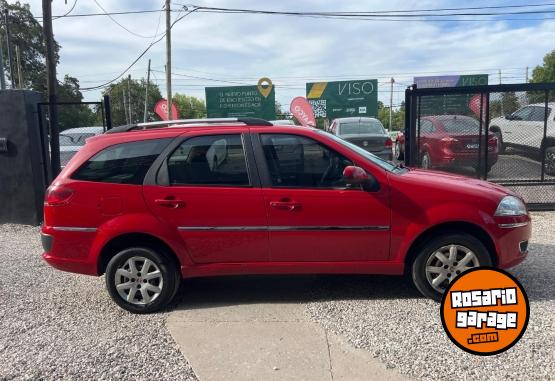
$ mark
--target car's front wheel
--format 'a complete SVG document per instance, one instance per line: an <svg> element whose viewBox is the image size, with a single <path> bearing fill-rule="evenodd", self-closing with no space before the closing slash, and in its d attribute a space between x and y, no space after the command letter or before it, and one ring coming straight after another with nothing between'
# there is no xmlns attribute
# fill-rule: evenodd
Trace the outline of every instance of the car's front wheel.
<svg viewBox="0 0 555 381"><path fill-rule="evenodd" d="M173 298L179 286L181 277L174 263L163 255L147 247L132 247L118 253L109 261L106 271L106 287L112 299L122 308L133 313L148 313L157 311L167 305Z"/></svg>
<svg viewBox="0 0 555 381"><path fill-rule="evenodd" d="M441 300L443 294L448 285L459 275L472 268L482 266L492 266L491 258L484 244L474 236L468 234L454 233L449 233L430 240L418 249L416 257L412 265L412 279L417 289L425 296L437 300Z"/></svg>
<svg viewBox="0 0 555 381"><path fill-rule="evenodd" d="M429 156L428 152L424 152L421 159L421 168L426 169L431 169L432 167L432 163L430 155Z"/></svg>

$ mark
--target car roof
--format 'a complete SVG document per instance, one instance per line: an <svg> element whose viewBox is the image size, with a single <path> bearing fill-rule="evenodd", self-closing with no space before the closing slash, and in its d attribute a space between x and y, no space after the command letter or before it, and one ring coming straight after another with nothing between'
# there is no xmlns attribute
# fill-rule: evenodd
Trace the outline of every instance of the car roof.
<svg viewBox="0 0 555 381"><path fill-rule="evenodd" d="M380 121L376 118L370 117L345 117L341 118L337 118L333 121L338 122L354 122L366 120L376 121Z"/></svg>
<svg viewBox="0 0 555 381"><path fill-rule="evenodd" d="M60 134L67 134L71 133L72 134L85 133L89 133L100 134L104 132L104 127L100 126L92 126L90 127L83 127L66 129L62 131L60 131Z"/></svg>
<svg viewBox="0 0 555 381"><path fill-rule="evenodd" d="M529 106L536 106L545 107L545 103L533 103L535 104L531 104L520 107L523 108ZM555 102L548 102L548 107L555 107Z"/></svg>

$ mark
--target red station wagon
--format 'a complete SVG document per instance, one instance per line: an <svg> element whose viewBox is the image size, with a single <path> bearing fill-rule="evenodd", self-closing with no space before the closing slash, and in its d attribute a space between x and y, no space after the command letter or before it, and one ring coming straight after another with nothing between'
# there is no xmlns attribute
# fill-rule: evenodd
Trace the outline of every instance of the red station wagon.
<svg viewBox="0 0 555 381"><path fill-rule="evenodd" d="M490 265L506 268L519 264L526 256L531 231L530 218L522 199L506 188L479 180L444 173L395 166L354 145L326 132L305 127L275 126L263 120L245 118L187 121L151 123L120 127L90 139L71 160L49 188L45 197L42 236L45 260L57 269L96 276L104 274L109 294L118 305L131 312L144 313L160 309L173 299L182 278L219 275L333 273L411 275L419 292L437 300L457 275L473 267Z"/></svg>

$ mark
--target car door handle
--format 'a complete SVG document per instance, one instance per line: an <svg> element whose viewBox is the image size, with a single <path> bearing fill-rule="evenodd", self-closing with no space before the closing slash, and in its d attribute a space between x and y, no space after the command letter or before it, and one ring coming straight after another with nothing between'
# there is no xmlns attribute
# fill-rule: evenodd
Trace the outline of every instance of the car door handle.
<svg viewBox="0 0 555 381"><path fill-rule="evenodd" d="M165 207L175 209L184 207L186 205L185 201L177 199L171 198L166 198L164 199L157 199L153 202L158 206Z"/></svg>
<svg viewBox="0 0 555 381"><path fill-rule="evenodd" d="M299 210L301 208L301 204L296 202L284 201L272 201L271 203L270 201L270 206L277 209L291 211Z"/></svg>

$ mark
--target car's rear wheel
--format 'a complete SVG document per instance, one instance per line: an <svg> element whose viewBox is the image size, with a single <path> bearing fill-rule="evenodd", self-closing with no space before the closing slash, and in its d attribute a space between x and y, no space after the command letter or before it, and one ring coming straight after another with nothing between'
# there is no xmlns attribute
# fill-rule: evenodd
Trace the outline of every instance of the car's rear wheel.
<svg viewBox="0 0 555 381"><path fill-rule="evenodd" d="M549 175L555 175L555 147L547 147L545 151L545 173Z"/></svg>
<svg viewBox="0 0 555 381"><path fill-rule="evenodd" d="M106 287L112 299L122 308L133 313L148 313L157 311L167 305L173 298L178 289L181 277L174 263L163 255L149 248L143 247L136 247L126 249L118 253L109 261L106 271Z"/></svg>
<svg viewBox="0 0 555 381"><path fill-rule="evenodd" d="M424 152L422 156L421 163L421 168L426 169L431 169L432 167L432 162L430 156L427 152Z"/></svg>
<svg viewBox="0 0 555 381"><path fill-rule="evenodd" d="M412 265L412 279L417 289L425 296L436 300L440 300L447 286L459 275L472 268L482 266L492 266L492 261L484 244L474 236L468 234L454 233L449 233L430 240L419 249Z"/></svg>
<svg viewBox="0 0 555 381"><path fill-rule="evenodd" d="M401 145L399 141L396 141L395 144L395 156L396 160L401 161L404 159L404 154L405 153L401 152Z"/></svg>

